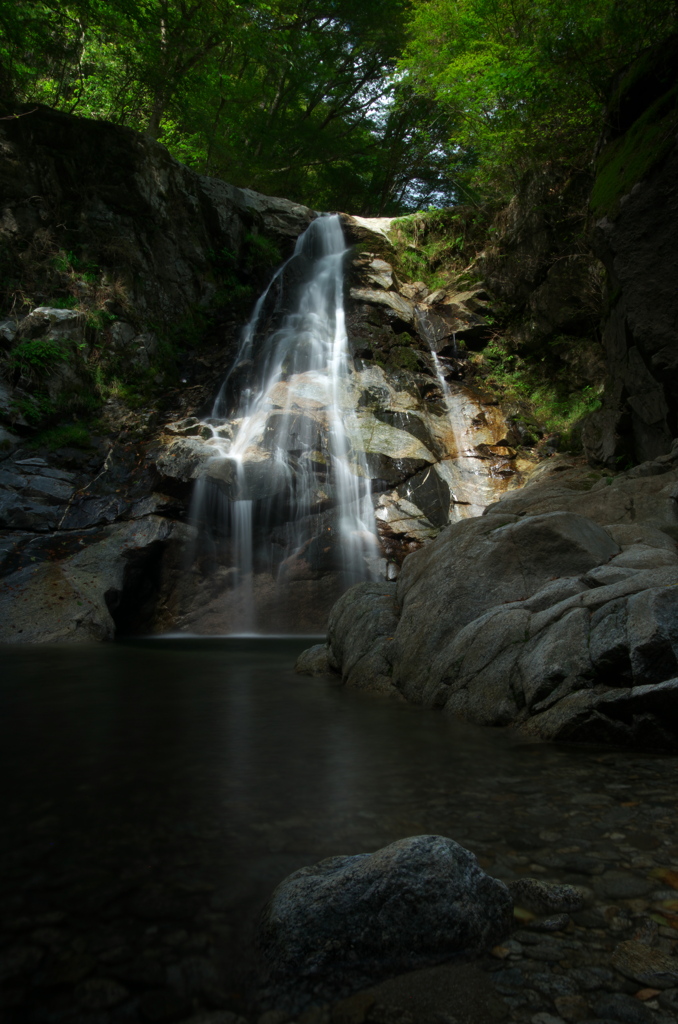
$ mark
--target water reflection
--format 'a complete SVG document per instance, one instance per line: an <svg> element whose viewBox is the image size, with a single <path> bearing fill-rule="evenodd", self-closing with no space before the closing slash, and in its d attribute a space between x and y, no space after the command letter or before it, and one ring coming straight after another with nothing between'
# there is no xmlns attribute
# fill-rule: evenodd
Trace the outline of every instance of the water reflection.
<svg viewBox="0 0 678 1024"><path fill-rule="evenodd" d="M64 947L44 949L44 964L78 946L99 950L107 977L122 978L139 956L156 959L167 973L196 955L218 966L223 1005L236 1005L245 998L249 938L258 909L273 887L291 870L333 854L370 851L406 835L441 832L472 848L488 871L508 880L527 872L592 886L604 901L607 871L621 866L651 901L649 871L678 857L675 835L677 759L602 750L525 745L507 733L453 722L438 713L346 691L328 682L295 676L291 667L305 640L170 640L101 647L5 648L0 686L4 863L0 872L0 898L6 950L18 941L15 928L36 929L45 915L57 915ZM42 1001L46 993L29 989L16 997Z"/></svg>

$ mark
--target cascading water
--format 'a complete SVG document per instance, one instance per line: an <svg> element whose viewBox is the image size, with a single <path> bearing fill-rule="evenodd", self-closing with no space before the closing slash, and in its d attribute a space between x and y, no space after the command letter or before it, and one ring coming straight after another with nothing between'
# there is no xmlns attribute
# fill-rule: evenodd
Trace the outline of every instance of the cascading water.
<svg viewBox="0 0 678 1024"><path fill-rule="evenodd" d="M446 479L454 499L449 521L477 515L505 489L507 482L506 477L495 471L494 463L505 469L501 454L507 450L496 444L496 439L506 432L502 412L495 406L495 416L489 415L489 406L482 407L468 387L459 384L451 386L448 382L443 364L425 329L425 321L422 317L419 321L422 335L427 338L434 371L442 396L447 420L453 434L456 459L444 461L439 468L439 474ZM456 335L452 334L450 347L454 358L459 357ZM492 453L500 457L493 460Z"/></svg>
<svg viewBox="0 0 678 1024"><path fill-rule="evenodd" d="M338 557L341 586L367 578L379 553L365 455L350 442L357 429L343 302L343 265L346 248L338 216L318 217L297 241L293 256L274 276L243 332L238 357L222 386L208 421L216 451L195 491L192 520L200 528L202 548L226 547L225 560L231 564L231 589L237 592L235 625L240 631L270 630L271 621L262 621L257 608L256 572L270 579L295 578L295 556L316 544L315 562Z"/></svg>

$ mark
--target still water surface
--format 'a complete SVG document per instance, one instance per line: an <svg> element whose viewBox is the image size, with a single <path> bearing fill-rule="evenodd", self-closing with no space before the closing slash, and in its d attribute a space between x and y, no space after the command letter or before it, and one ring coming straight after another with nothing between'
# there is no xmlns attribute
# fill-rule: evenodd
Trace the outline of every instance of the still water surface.
<svg viewBox="0 0 678 1024"><path fill-rule="evenodd" d="M163 639L105 646L3 648L1 743L5 866L0 872L5 948L12 948L16 930L44 925L56 932L35 975L18 977L15 1000L56 998L44 986L31 996L31 985L50 964L80 948L104 962L107 974L134 990L137 965L163 965L163 984L187 960L216 965L211 1006L245 999L249 941L258 910L274 886L292 870L330 855L370 851L408 835L440 832L476 851L486 869L506 880L536 868L548 876L592 885L596 874L622 864L641 879L651 866L675 854L675 805L676 759L605 750L566 748L524 743L506 732L467 726L436 713L343 690L327 681L296 676L292 664L309 641L300 639ZM580 850L584 873L574 865L553 863L553 849Z"/></svg>

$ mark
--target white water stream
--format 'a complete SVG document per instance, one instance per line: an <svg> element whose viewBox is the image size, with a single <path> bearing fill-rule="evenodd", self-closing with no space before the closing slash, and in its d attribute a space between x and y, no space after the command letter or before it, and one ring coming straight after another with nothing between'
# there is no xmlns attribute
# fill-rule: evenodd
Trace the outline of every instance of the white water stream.
<svg viewBox="0 0 678 1024"><path fill-rule="evenodd" d="M206 466L207 481L218 482L227 500L209 498L205 477L197 488L192 517L197 524L205 521L205 502L211 500L211 517L224 534L230 534L232 546L231 560L237 571L242 626L248 631L267 625L256 621L253 575L267 554L257 549L257 520L285 524L287 548L299 553L316 537L320 526L319 508L334 510L321 528L334 535L332 549L338 551L346 585L368 577L378 548L365 454L351 447L356 418L349 378L353 364L349 361L343 298L343 264L346 248L338 216L317 217L297 241L293 255L272 279L244 330L234 370L251 364L249 379L233 408L229 408L232 370L223 383L209 420L217 453ZM224 434L227 422L238 424L232 441ZM271 318L275 326L266 331Z"/></svg>

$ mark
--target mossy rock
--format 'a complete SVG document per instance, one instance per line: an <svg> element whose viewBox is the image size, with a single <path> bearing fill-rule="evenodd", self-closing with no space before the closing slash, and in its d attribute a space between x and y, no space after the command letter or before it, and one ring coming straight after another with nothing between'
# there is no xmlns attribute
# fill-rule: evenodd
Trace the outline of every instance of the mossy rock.
<svg viewBox="0 0 678 1024"><path fill-rule="evenodd" d="M675 144L675 121L678 104L678 86L676 82L675 68L678 57L678 37L674 37L640 56L622 76L619 80L607 118L610 125L610 139L598 159L597 172L590 203L592 211L598 216L614 217L618 212L620 199L629 193L635 184L645 178L652 170L668 154Z"/></svg>

